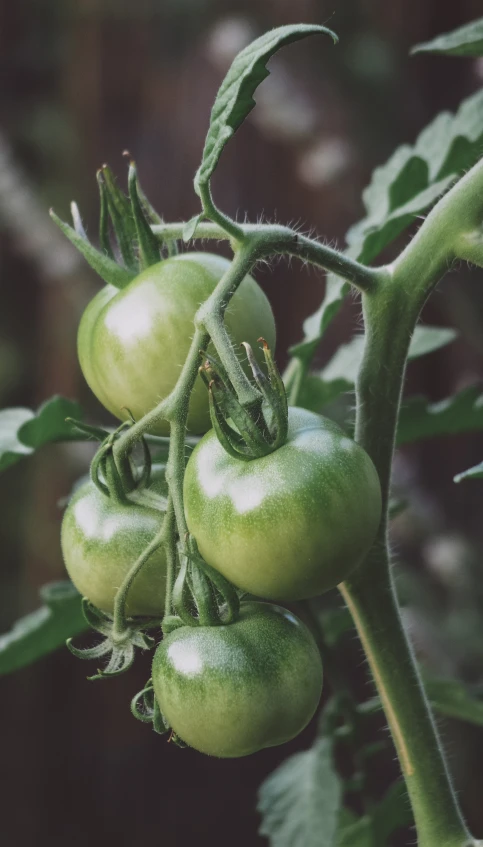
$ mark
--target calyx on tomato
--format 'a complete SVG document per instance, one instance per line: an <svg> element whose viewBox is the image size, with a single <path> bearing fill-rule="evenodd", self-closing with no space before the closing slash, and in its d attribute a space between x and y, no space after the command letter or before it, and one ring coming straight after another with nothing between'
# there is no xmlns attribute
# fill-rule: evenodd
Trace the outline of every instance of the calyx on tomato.
<svg viewBox="0 0 483 847"><path fill-rule="evenodd" d="M267 376L260 367L250 344L243 342L254 380L258 389L258 399L249 408L241 404L225 370L221 364L208 354L200 373L209 391L210 413L213 428L220 442L227 452L235 458L247 461L264 456L276 450L286 442L288 428L288 408L285 388L267 341L260 337L258 341L263 343L262 349L267 371Z"/></svg>
<svg viewBox="0 0 483 847"><path fill-rule="evenodd" d="M229 625L212 627L179 627L166 636L156 650L152 670L152 683L156 699L165 722L183 742L205 754L225 758L245 756L264 748L281 744L295 737L307 724L315 713L322 689L322 666L319 651L308 628L291 612L274 605L257 602L242 602L238 619Z"/></svg>
<svg viewBox="0 0 483 847"><path fill-rule="evenodd" d="M288 433L286 442L271 454L245 462L228 454L212 430L204 436L195 448L188 462L184 480L184 496L187 524L205 561L240 589L263 598L288 601L312 597L332 588L344 580L362 560L374 541L381 517L381 494L378 474L368 454L333 422L307 410L291 407L288 414Z"/></svg>

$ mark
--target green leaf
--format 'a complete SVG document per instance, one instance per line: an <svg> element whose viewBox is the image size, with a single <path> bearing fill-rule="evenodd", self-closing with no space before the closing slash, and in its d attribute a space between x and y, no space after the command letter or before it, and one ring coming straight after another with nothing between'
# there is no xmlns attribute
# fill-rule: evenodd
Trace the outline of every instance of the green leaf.
<svg viewBox="0 0 483 847"><path fill-rule="evenodd" d="M432 205L449 186L452 180L474 164L480 156L483 139L483 91L480 90L465 100L454 115L448 112L440 113L421 133L413 146L405 145L397 149L385 165L375 169L371 182L362 195L367 214L365 218L348 231L347 240L361 262L369 263L420 214Z"/></svg>
<svg viewBox="0 0 483 847"><path fill-rule="evenodd" d="M57 395L41 405L36 414L32 414L31 419L25 422L18 431L18 435L21 441L32 449L36 449L49 442L79 440L79 434L66 419L67 417L82 418L83 410L79 403Z"/></svg>
<svg viewBox="0 0 483 847"><path fill-rule="evenodd" d="M22 425L31 418L32 414L31 410L24 408L11 408L0 411L0 471L2 471L26 455L28 455L33 451L29 447L20 441L17 434Z"/></svg>
<svg viewBox="0 0 483 847"><path fill-rule="evenodd" d="M431 53L470 57L479 57L483 56L483 17L457 29L439 36L429 41L417 45L410 51L412 55L420 53Z"/></svg>
<svg viewBox="0 0 483 847"><path fill-rule="evenodd" d="M354 387L353 383L342 379L329 382L325 382L319 375L311 374L305 378L299 395L297 405L312 411L319 412L330 404L341 395L347 392L352 391Z"/></svg>
<svg viewBox="0 0 483 847"><path fill-rule="evenodd" d="M259 793L258 810L262 816L262 823L259 832L267 837L272 847L333 847L337 830L341 798L341 784L332 764L332 743L327 739L318 739L310 750L292 756L267 778L261 787Z"/></svg>
<svg viewBox="0 0 483 847"><path fill-rule="evenodd" d="M69 580L44 585L40 592L44 605L36 611L18 620L10 631L0 636L0 675L10 673L32 663L65 644L66 638L79 634L88 628L82 612L80 595Z"/></svg>
<svg viewBox="0 0 483 847"><path fill-rule="evenodd" d="M479 479L483 478L483 462L480 463L458 474L454 478L454 482L458 483L466 479Z"/></svg>
<svg viewBox="0 0 483 847"><path fill-rule="evenodd" d="M483 701L475 699L464 684L457 680L432 678L424 676L425 689L432 706L439 712L444 715L481 726L483 726Z"/></svg>
<svg viewBox="0 0 483 847"><path fill-rule="evenodd" d="M203 213L199 213L194 216L188 221L186 223L183 228L182 236L185 243L190 241L194 236L199 223L204 217Z"/></svg>
<svg viewBox="0 0 483 847"><path fill-rule="evenodd" d="M324 382L329 383L339 380L343 380L354 386L362 358L364 347L364 335L358 335L346 344L340 346L332 358L319 375ZM408 354L408 360L414 360L437 350L452 342L457 336L456 331L450 328L442 328L422 325L418 325L415 329L411 342Z"/></svg>
<svg viewBox="0 0 483 847"><path fill-rule="evenodd" d="M387 246L405 230L445 192L456 178L472 166L480 158L483 141L483 91L481 90L464 100L455 114L447 112L440 113L421 133L414 144L400 146L384 165L375 169L370 183L363 193L366 216L349 230L346 237L349 246L345 253L365 264L373 262ZM291 355L301 358L308 366L327 327L339 310L349 286L330 273L327 278L326 296L320 308L304 322L304 339L290 350Z"/></svg>
<svg viewBox="0 0 483 847"><path fill-rule="evenodd" d="M334 275L328 275L325 296L319 308L305 320L303 325L304 337L302 341L290 348L290 354L306 362L310 362L328 326L339 310L347 293L350 289L350 285Z"/></svg>
<svg viewBox="0 0 483 847"><path fill-rule="evenodd" d="M253 108L255 104L253 96L257 87L269 74L265 64L281 47L311 35L324 33L332 37L333 41L337 42L337 36L330 30L322 26L314 25L299 24L284 26L271 30L251 43L236 56L217 94L211 114L210 124L204 148L202 161L195 178L195 190L200 195L200 186L208 183L216 167L223 148Z"/></svg>
<svg viewBox="0 0 483 847"><path fill-rule="evenodd" d="M66 422L67 417L82 418L82 409L78 403L59 396L55 396L43 404L36 413L26 408L14 408L0 411L0 471L2 471L22 458L33 453L37 449L43 445L51 442L75 440L80 440L80 435L75 432L71 424Z"/></svg>
<svg viewBox="0 0 483 847"><path fill-rule="evenodd" d="M339 347L333 357L321 371L306 378L300 397L299 404L316 412L335 400L340 394L353 389L362 359L364 347L364 335L359 335ZM455 329L418 325L413 335L408 355L408 360L413 360L442 348L453 341L457 336Z"/></svg>
<svg viewBox="0 0 483 847"><path fill-rule="evenodd" d="M408 360L414 360L440 349L453 342L457 337L458 333L453 328L445 327L426 326L421 324L416 327L412 337L408 355Z"/></svg>
<svg viewBox="0 0 483 847"><path fill-rule="evenodd" d="M377 847L374 838L371 819L367 816L358 818L348 810L342 808L336 842L337 847Z"/></svg>
<svg viewBox="0 0 483 847"><path fill-rule="evenodd" d="M450 186L455 180L455 175L450 175L423 190L406 203L398 207L392 212L388 213L379 228L365 233L363 248L360 253L359 258L363 263L368 264L374 260L381 252L389 244L411 225L415 218L428 209ZM352 238L357 230L355 228L349 231L347 238Z"/></svg>
<svg viewBox="0 0 483 847"><path fill-rule="evenodd" d="M347 809L342 809L339 822L337 847L387 847L389 837L399 829L412 824L413 818L407 793L404 783L401 779L392 785L372 813L372 817L366 816L358 818Z"/></svg>
<svg viewBox="0 0 483 847"><path fill-rule="evenodd" d="M413 817L407 791L403 781L399 780L392 785L374 810L372 823L376 844L381 845L386 845L391 835L399 829L413 824Z"/></svg>
<svg viewBox="0 0 483 847"><path fill-rule="evenodd" d="M455 434L479 430L483 429L483 394L480 387L471 386L448 398L435 403L429 403L425 397L414 397L407 400L402 404L397 433L397 444L400 445L435 436Z"/></svg>
<svg viewBox="0 0 483 847"><path fill-rule="evenodd" d="M335 647L343 636L354 629L354 623L351 615L347 607L339 608L325 609L319 612L318 617L322 630L324 643L329 647Z"/></svg>

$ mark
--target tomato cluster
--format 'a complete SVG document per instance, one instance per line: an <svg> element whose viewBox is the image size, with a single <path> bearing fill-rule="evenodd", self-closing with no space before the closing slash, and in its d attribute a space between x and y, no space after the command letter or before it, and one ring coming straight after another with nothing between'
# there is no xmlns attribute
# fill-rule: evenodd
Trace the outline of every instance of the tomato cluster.
<svg viewBox="0 0 483 847"><path fill-rule="evenodd" d="M184 482L184 501L188 528L204 561L242 591L266 600L287 602L313 597L339 584L356 567L373 543L380 520L381 502L378 476L368 455L334 423L304 409L288 409L288 434L284 444L246 461L229 454L210 427L208 393L199 379L190 398L188 429L203 436L188 459ZM154 656L152 680L156 701L164 719L180 739L204 753L221 757L241 756L292 739L313 716L321 693L322 670L319 652L307 627L287 609L261 601L242 602L237 620L229 624L177 626L164 637ZM174 388L193 336L195 314L229 266L227 260L209 254L186 253L151 266L120 291L108 284L87 307L79 328L79 358L86 380L100 401L121 420L131 414L138 420ZM162 471L152 473L148 491L153 497L119 496L89 480L77 490L67 508L62 525L62 547L67 569L77 588L99 609L112 614L116 593L129 570L160 529L161 518L155 500L165 484ZM245 278L226 311L226 325L237 353L243 340L255 345L260 335L273 347L276 336L272 312L266 297L251 276ZM167 561L162 547L153 553L128 590L126 612L131 616L163 616ZM160 425L155 434L167 434L168 428Z"/></svg>

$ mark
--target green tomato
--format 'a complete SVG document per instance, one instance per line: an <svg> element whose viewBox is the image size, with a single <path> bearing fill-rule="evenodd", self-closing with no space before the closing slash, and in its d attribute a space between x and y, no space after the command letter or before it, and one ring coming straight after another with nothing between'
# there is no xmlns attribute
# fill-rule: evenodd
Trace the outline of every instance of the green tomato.
<svg viewBox="0 0 483 847"><path fill-rule="evenodd" d="M206 562L218 570L236 586L252 594L269 599L286 601L307 598L323 593L343 581L362 559L374 541L381 517L381 494L378 476L370 457L333 422L306 410L290 407L288 437L286 443L274 452L261 458L244 461L232 457L223 449L213 430L206 434L196 446L187 464L184 485L184 494L187 524Z"/></svg>
<svg viewBox="0 0 483 847"><path fill-rule="evenodd" d="M127 419L130 410L136 421L156 406L174 388L187 355L194 332L194 317L199 307L210 295L230 265L227 259L208 253L185 253L165 260L145 270L121 291L109 285L102 289L86 308L80 323L78 337L78 354L81 367L88 384L101 403L119 419ZM225 324L239 356L246 358L241 343L247 341L254 347L256 357L262 357L256 340L262 335L273 350L275 343L275 324L269 301L256 282L248 275L242 282L226 309ZM205 433L210 427L208 393L199 375L190 399L188 430L194 433ZM161 435L169 434L169 424L162 422L152 432Z"/></svg>
<svg viewBox="0 0 483 847"><path fill-rule="evenodd" d="M61 532L61 544L65 565L70 578L81 594L89 599L95 607L112 614L116 593L128 571L159 530L162 520L160 493L165 494L164 467L160 471L153 466L152 480L144 498L150 505L140 504L141 492L135 492L132 499L121 503L101 492L90 479L76 490L64 513ZM166 580L166 562L164 550L160 548L152 554L130 588L127 600L126 611L128 616L163 616Z"/></svg>
<svg viewBox="0 0 483 847"><path fill-rule="evenodd" d="M238 619L230 625L205 627L181 627L171 632L158 647L153 660L152 678L155 695L163 716L183 742L205 754L225 758L245 756L264 748L281 744L295 737L307 724L315 713L322 691L322 666L319 652L311 634L305 625L289 611L267 603L242 602Z"/></svg>

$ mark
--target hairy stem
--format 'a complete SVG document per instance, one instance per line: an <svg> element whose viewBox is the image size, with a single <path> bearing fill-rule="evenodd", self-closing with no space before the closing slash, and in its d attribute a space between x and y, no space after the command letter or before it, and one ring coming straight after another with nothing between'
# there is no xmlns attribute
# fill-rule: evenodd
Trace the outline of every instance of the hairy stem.
<svg viewBox="0 0 483 847"><path fill-rule="evenodd" d="M163 544L165 528L164 525L161 529L143 551L136 561L134 562L116 594L113 613L114 622L113 631L113 638L123 639L128 631L128 627L127 623L125 610L129 591L136 577L153 553Z"/></svg>
<svg viewBox="0 0 483 847"><path fill-rule="evenodd" d="M201 199L204 211L207 217L221 228L233 238L238 241L242 241L244 236L242 228L222 212L215 204L213 199L209 182L200 182L198 185L200 199Z"/></svg>
<svg viewBox="0 0 483 847"><path fill-rule="evenodd" d="M179 223L167 223L155 224L151 227L154 234L161 242L170 242L183 239L183 233L186 225L183 221ZM195 234L193 238L199 240L229 240L229 234L217 224L210 222L202 221L197 225Z"/></svg>
<svg viewBox="0 0 483 847"><path fill-rule="evenodd" d="M169 496L163 526L164 533L162 542L165 550L166 560L166 581L165 604L165 616L172 615L172 599L174 580L176 565L176 522L172 498Z"/></svg>
<svg viewBox="0 0 483 847"><path fill-rule="evenodd" d="M183 481L185 465L185 443L184 438L186 425L183 421L184 413L179 419L171 422L170 434L171 440L168 460L166 470L166 479L172 499L179 536L183 545L188 531L184 512L183 495Z"/></svg>
<svg viewBox="0 0 483 847"><path fill-rule="evenodd" d="M374 269L361 264L347 255L324 244L299 234L295 242L287 252L292 255L344 278L362 292L373 291L376 287L380 275L384 273L382 269Z"/></svg>
<svg viewBox="0 0 483 847"><path fill-rule="evenodd" d="M368 268L347 255L318 241L301 235L287 227L268 224L250 224L236 225L236 236L218 223L202 221L197 225L194 240L242 240L247 241L252 237L256 236L260 243L264 243L264 255L281 253L299 258L327 271L341 276L361 291L375 290L381 269ZM172 239L182 239L185 223L163 223L152 226L153 233L162 241Z"/></svg>
<svg viewBox="0 0 483 847"><path fill-rule="evenodd" d="M349 579L339 587L353 616L386 713L410 796L417 828L419 847L468 847L476 844L465 826L452 785L436 728L411 648L403 628L392 578L387 533L387 522L392 458L408 349L422 306L439 279L456 258L468 258L469 244L477 242L483 219L483 159L473 167L434 207L415 236L395 262L379 271L381 284L363 296L365 327L365 349L356 386L357 396L356 439L369 453L379 473L383 500L383 516L376 541L366 559ZM470 258L475 262L481 258L475 249Z"/></svg>
<svg viewBox="0 0 483 847"><path fill-rule="evenodd" d="M386 713L410 796L417 828L419 847L462 847L470 837L459 810L436 729L411 649L402 625L390 569L387 535L387 517L392 459L399 408L409 342L429 286L409 289L404 276L387 272L386 285L364 299L366 338L365 353L358 378L356 437L372 458L380 476L383 499L383 516L377 540L365 561L340 588L354 619Z"/></svg>

